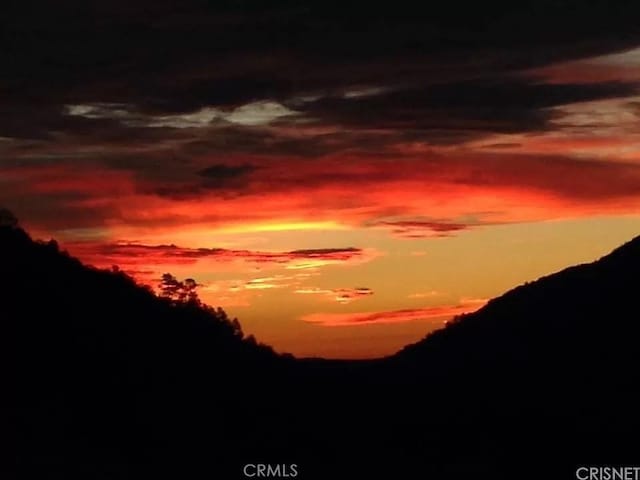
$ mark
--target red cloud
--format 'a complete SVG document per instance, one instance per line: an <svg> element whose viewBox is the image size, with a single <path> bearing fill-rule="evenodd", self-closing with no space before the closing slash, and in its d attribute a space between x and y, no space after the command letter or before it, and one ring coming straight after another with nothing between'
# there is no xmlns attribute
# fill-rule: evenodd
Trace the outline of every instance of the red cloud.
<svg viewBox="0 0 640 480"><path fill-rule="evenodd" d="M12 208L30 230L38 235L51 234L63 240L86 239L98 232L106 238L136 238L148 243L160 233L169 240L172 233L198 229L254 231L267 224L274 224L283 230L296 229L295 225L312 223L348 227L386 227L401 236L435 236L450 235L476 225L533 221L610 214L635 213L640 206L640 165L600 158L575 158L560 154L526 154L527 144L518 152L480 152L472 150L438 151L402 145L383 153L381 158L342 154L324 157L311 162L293 158L228 158L228 163L261 165L242 188L193 189L193 195L176 198L153 194L171 183L172 175L128 172L95 165L93 170L62 164L24 170L0 168L0 175L10 174L0 193L0 202ZM210 156L192 160L194 164L210 165L220 160ZM560 143L548 147L558 151L576 147ZM179 174L181 184L191 178L183 172ZM194 167L194 181L199 182L196 174L200 167ZM180 255L183 260L198 254ZM310 252L305 258L315 260Z"/></svg>
<svg viewBox="0 0 640 480"><path fill-rule="evenodd" d="M352 326L372 324L395 323L405 322L417 320L438 319L446 320L454 316L475 311L483 306L487 301L483 299L475 299L471 300L466 300L458 304L414 309L404 309L391 311L377 312L343 313L317 313L306 315L302 317L303 321L331 327L342 326Z"/></svg>
<svg viewBox="0 0 640 480"><path fill-rule="evenodd" d="M295 250L283 252L267 252L218 248L185 248L174 245L147 245L136 243L105 243L80 242L66 244L65 247L73 254L78 256L86 262L99 267L121 266L129 273L140 271L140 266L149 266L145 271L150 271L151 267L193 264L202 259L206 259L217 262L229 262L237 260L254 263L266 263L281 264L290 269L313 268L329 264L345 262L354 260L366 261L370 252L355 247ZM253 288L259 288L260 282L254 282Z"/></svg>
<svg viewBox="0 0 640 480"><path fill-rule="evenodd" d="M369 288L365 287L351 288L323 289L314 287L310 288L309 287L296 289L294 293L303 294L321 295L332 299L339 303L345 304L355 300L373 295L375 293Z"/></svg>

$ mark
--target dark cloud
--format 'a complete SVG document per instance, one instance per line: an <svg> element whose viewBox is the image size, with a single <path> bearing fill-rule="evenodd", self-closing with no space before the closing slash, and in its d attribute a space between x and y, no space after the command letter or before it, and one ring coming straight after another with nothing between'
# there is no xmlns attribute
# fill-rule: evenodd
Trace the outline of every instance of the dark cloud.
<svg viewBox="0 0 640 480"><path fill-rule="evenodd" d="M399 236L407 238L421 238L433 236L444 237L449 236L454 233L471 228L478 225L476 221L468 221L464 223L456 223L449 221L417 220L399 220L395 221L378 221L371 224L373 226L378 226L390 228L392 233Z"/></svg>
<svg viewBox="0 0 640 480"><path fill-rule="evenodd" d="M345 248L332 248L288 251L282 252L265 252L245 250L236 250L220 248L186 248L173 245L148 245L136 243L86 243L66 244L74 252L78 252L85 257L89 256L96 264L140 263L140 260L150 263L192 263L199 259L207 258L217 261L229 261L237 259L257 263L272 263L285 264L290 262L304 260L345 261L361 257L364 252L360 249L351 247Z"/></svg>
<svg viewBox="0 0 640 480"><path fill-rule="evenodd" d="M3 10L0 92L4 115L0 116L0 136L41 141L50 149L89 145L103 149L154 149L170 149L176 155L195 155L212 152L291 155L310 157L357 149L378 153L399 142L416 141L450 145L497 133L545 131L556 114L548 108L568 103L631 95L636 85L616 83L547 85L521 73L528 68L620 50L640 43L640 32L632 19L640 15L640 6L632 3L537 0L510 5L493 0L476 5L424 2L332 2L246 1L240 2L164 1L117 2L73 0L53 5L27 0L13 3ZM185 128L184 120L165 118L213 107L226 114L243 105L268 100L280 103L300 114L268 122L281 129L233 125L223 118ZM68 106L92 107L92 116L69 115ZM189 190L182 177L178 186L166 185L166 195ZM311 132L309 124L334 127L332 132ZM167 154L167 165L175 159Z"/></svg>
<svg viewBox="0 0 640 480"><path fill-rule="evenodd" d="M638 84L615 82L564 83L532 76L532 69L618 51L640 45L640 3L584 0L505 2L358 2L354 0L305 2L258 0L204 2L200 0L81 1L49 2L25 0L3 6L0 28L2 74L0 78L0 153L4 166L19 168L59 166L59 178L2 180L0 199L44 225L64 224L58 212L88 224L95 220L131 221L131 213L115 200L126 193L180 200L206 196L226 199L273 192L332 189L339 193L357 183L385 189L387 180L403 182L413 178L427 187L439 181L453 185L530 187L579 200L638 194L638 175L633 166L547 157L539 159L502 155L498 158L437 156L428 147L445 149L494 134L539 133L558 128L559 106L577 102L629 97L638 93ZM70 188L67 181L80 167L93 171L96 177L115 172L121 177L116 186L85 180ZM407 167L407 144L418 143L420 160ZM345 200L322 197L328 209ZM422 229L447 234L428 225ZM166 213L172 219L185 213Z"/></svg>
<svg viewBox="0 0 640 480"><path fill-rule="evenodd" d="M368 2L354 1L330 2L315 0L301 5L291 2L207 2L188 0L180 3L145 0L115 7L106 1L83 2L71 1L53 5L34 0L14 3L3 11L3 65L10 74L5 80L10 92L45 98L53 92L56 98L94 99L102 92L102 101L136 101L148 108L166 111L188 111L203 103L238 104L261 98L284 98L297 91L338 87L375 78L395 79L394 64L405 79L408 65L414 65L410 70L434 73L438 69L452 76L462 69L478 71L476 66L499 68L522 67L618 49L634 43L639 37L635 23L640 7L630 2L592 2L540 0L509 5L493 0L475 4L455 2L424 3L416 2Z"/></svg>
<svg viewBox="0 0 640 480"><path fill-rule="evenodd" d="M367 287L345 288L340 288L330 289L314 287L300 287L295 290L295 293L307 295L320 295L339 303L347 303L367 297L371 296L374 294L373 290Z"/></svg>
<svg viewBox="0 0 640 480"><path fill-rule="evenodd" d="M324 259L329 259L344 260L358 255L362 253L362 250L354 247L350 247L348 248L334 248L312 249L295 250L287 253L295 257L313 259L317 258Z"/></svg>
<svg viewBox="0 0 640 480"><path fill-rule="evenodd" d="M534 83L533 79L520 77L505 79L484 79L393 90L375 95L351 98L337 97L326 97L305 105L300 109L311 117L327 124L359 129L386 129L400 132L394 141L412 139L437 144L457 143L492 133L516 133L551 129L550 121L560 115L549 108L572 103L630 96L638 93L640 89L637 84L618 83L584 84L554 84Z"/></svg>
<svg viewBox="0 0 640 480"><path fill-rule="evenodd" d="M19 108L51 108L66 104L115 103L134 106L142 113L155 115L193 111L204 106L232 107L263 99L286 101L308 94L324 94L367 86L429 85L507 74L526 68L618 50L640 43L640 33L634 20L640 15L640 7L632 2L535 1L514 3L511 7L495 0L474 4L454 2L394 2L329 2L316 0L302 4L291 2L204 2L197 0L176 2L143 0L139 2L74 1L52 4L34 1L11 2L2 15L3 48L0 55L3 68L1 101Z"/></svg>
<svg viewBox="0 0 640 480"><path fill-rule="evenodd" d="M416 138L411 131L398 132L394 131L382 132L378 131L374 132L363 130L329 128L328 131L319 130L309 123L302 125L294 125L290 128L274 128L270 129L227 126L210 130L200 138L184 144L180 146L180 153L185 155L228 154L240 154L266 156L281 156L311 159L342 152L365 154L370 157L387 156L385 149L399 142Z"/></svg>
<svg viewBox="0 0 640 480"><path fill-rule="evenodd" d="M233 166L220 164L216 164L205 168L198 172L199 175L203 177L221 181L242 177L256 170L256 167L249 165L239 165Z"/></svg>
<svg viewBox="0 0 640 480"><path fill-rule="evenodd" d="M631 110L636 116L640 118L640 102L629 102L628 105Z"/></svg>
<svg viewBox="0 0 640 480"><path fill-rule="evenodd" d="M481 146L481 148L492 149L511 149L519 147L523 146L522 145L522 144L515 142L500 142L498 143L493 143Z"/></svg>
<svg viewBox="0 0 640 480"><path fill-rule="evenodd" d="M205 193L211 194L217 192L221 195L241 195L247 188L251 174L257 170L255 166L246 164L236 165L215 164L200 170L194 175L188 175L187 179L181 182L175 179L166 179L162 181L149 182L143 180L143 185L149 185L147 189L143 186L142 190L164 197L183 199L201 195Z"/></svg>

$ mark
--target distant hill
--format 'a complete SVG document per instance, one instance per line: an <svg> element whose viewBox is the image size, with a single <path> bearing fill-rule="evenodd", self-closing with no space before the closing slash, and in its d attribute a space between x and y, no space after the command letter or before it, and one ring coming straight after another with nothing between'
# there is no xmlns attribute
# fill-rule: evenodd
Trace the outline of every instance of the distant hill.
<svg viewBox="0 0 640 480"><path fill-rule="evenodd" d="M232 436L231 427L219 428L227 420L225 412L241 407L243 395L260 386L280 359L270 348L244 337L238 323L228 318L224 312L193 302L177 302L159 297L120 271L105 271L88 267L60 250L56 243L34 241L14 223L6 222L0 229L0 320L2 351L10 353L7 362L13 381L19 433L11 442L18 447L18 470L23 478L66 478L77 474L86 478L101 478L111 470L120 475L133 475L137 464L145 465L147 455L160 458L164 446L180 438L204 435L200 428L217 424L206 432L206 438L216 443L227 442ZM169 454L163 453L168 460L175 457L180 446L178 442Z"/></svg>
<svg viewBox="0 0 640 480"><path fill-rule="evenodd" d="M103 271L88 267L58 249L56 242L35 242L4 212L0 224L0 339L11 397L4 409L19 427L9 440L16 448L15 462L2 478L223 478L245 478L241 467L247 463L297 463L298 478L431 478L435 479L482 478L574 478L577 465L640 464L635 436L640 424L639 320L637 300L640 269L640 239L635 239L594 263L573 267L516 288L476 312L461 317L390 358L364 362L300 360L278 354L242 334L240 327L223 313L194 301L160 298L119 271Z"/></svg>
<svg viewBox="0 0 640 480"><path fill-rule="evenodd" d="M385 371L401 378L400 384L423 387L412 392L416 403L437 404L454 425L460 425L458 439L478 429L487 429L476 448L484 452L485 459L500 458L502 463L487 468L502 471L510 458L517 465L529 464L529 478L573 478L576 465L640 464L636 435L640 422L640 311L637 299L640 291L640 240L639 236L593 263L574 266L518 287L493 300L476 312L460 316L440 330L429 334L422 340L403 349L390 359ZM562 470L549 470L555 464Z"/></svg>
<svg viewBox="0 0 640 480"><path fill-rule="evenodd" d="M224 311L203 305L196 299L179 301L156 296L149 287L137 285L133 279L115 267L110 271L86 266L60 249L55 241L42 242L32 240L27 233L15 226L0 227L0 293L2 300L0 307L8 320L19 330L34 336L46 334L52 336L44 339L47 345L55 338L91 352L132 353L145 349L155 350L164 357L202 355L202 349L214 356L275 356L268 347L259 345L251 338L245 338L238 322L227 317Z"/></svg>
<svg viewBox="0 0 640 480"><path fill-rule="evenodd" d="M404 361L424 363L441 356L450 357L452 349L461 354L447 361L447 369L456 367L474 368L491 361L519 362L520 366L534 362L548 363L550 368L557 369L579 361L601 365L606 362L618 362L619 369L624 369L632 363L640 336L640 311L637 303L640 281L640 236L593 263L574 266L518 287L493 300L476 312L459 316L445 328L430 334L424 339L403 349L395 357ZM572 366L584 369L586 364Z"/></svg>

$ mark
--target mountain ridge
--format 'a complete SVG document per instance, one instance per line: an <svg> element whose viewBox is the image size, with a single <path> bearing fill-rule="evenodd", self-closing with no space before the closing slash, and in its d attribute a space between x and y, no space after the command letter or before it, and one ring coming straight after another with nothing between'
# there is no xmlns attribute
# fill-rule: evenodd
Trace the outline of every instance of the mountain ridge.
<svg viewBox="0 0 640 480"><path fill-rule="evenodd" d="M591 263L574 266L517 287L390 357L364 362L312 360L282 356L244 336L223 312L195 303L183 303L157 297L121 272L92 269L61 251L54 241L36 242L14 225L0 226L0 338L16 395L12 416L18 419L19 434L11 439L18 449L17 464L7 477L56 478L243 478L242 464L264 462L298 464L303 478L413 478L418 474L437 479L514 478L514 466L527 465L527 471L517 470L519 478L573 478L576 465L638 462L637 447L629 439L640 426L637 356L640 333L635 298L640 262L640 237Z"/></svg>
<svg viewBox="0 0 640 480"><path fill-rule="evenodd" d="M640 273L640 235L593 261L571 266L518 286L491 300L484 306L475 312L458 316L443 329L431 333L421 340L405 347L395 355L400 356L426 347L433 338L444 335L454 329L466 327L478 322L488 322L491 317L503 320L495 328L508 326L512 322L506 319L506 310L511 310L513 315L522 317L524 306L535 311L546 303L552 302L556 308L578 300L589 305L589 308L600 307L606 302L609 309L616 311L617 302L612 304L612 298L621 299L630 292L632 269L637 269ZM584 288L585 292L590 291L599 283L607 284L609 289L603 289L611 298L601 296L581 298L577 287ZM569 295L563 301L561 295ZM620 290L617 293L613 287ZM579 306L580 302L573 305ZM584 310L583 306L578 310Z"/></svg>

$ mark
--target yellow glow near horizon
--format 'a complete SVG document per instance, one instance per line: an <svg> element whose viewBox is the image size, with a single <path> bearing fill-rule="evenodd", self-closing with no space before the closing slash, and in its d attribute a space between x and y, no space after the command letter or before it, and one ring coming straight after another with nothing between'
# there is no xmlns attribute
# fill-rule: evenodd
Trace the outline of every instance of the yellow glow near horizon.
<svg viewBox="0 0 640 480"><path fill-rule="evenodd" d="M314 222L296 221L289 222L265 223L252 223L226 227L216 230L217 233L229 234L234 233L247 233L270 232L295 231L306 230L344 230L350 228L345 225L331 221Z"/></svg>

